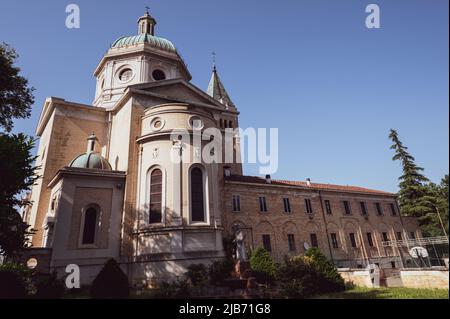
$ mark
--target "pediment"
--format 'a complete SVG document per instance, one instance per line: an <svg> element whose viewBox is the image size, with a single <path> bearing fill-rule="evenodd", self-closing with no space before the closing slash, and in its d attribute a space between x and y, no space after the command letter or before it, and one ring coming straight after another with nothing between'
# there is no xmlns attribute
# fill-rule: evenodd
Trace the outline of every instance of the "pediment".
<svg viewBox="0 0 450 319"><path fill-rule="evenodd" d="M134 85L129 87L131 93L139 95L147 96L150 104L144 106L150 106L154 103L184 103L196 105L200 105L212 107L212 108L225 109L225 106L211 97L209 95L187 81L180 79L175 79L173 80L167 80L149 83ZM140 96L139 101L143 100L142 96Z"/></svg>

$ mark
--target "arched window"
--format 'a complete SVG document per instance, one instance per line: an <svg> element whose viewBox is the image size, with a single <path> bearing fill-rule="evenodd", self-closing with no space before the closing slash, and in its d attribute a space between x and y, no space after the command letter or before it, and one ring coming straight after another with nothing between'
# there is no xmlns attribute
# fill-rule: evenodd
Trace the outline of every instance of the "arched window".
<svg viewBox="0 0 450 319"><path fill-rule="evenodd" d="M149 223L162 223L162 171L159 169L154 169L150 175L150 206L149 219Z"/></svg>
<svg viewBox="0 0 450 319"><path fill-rule="evenodd" d="M94 244L96 228L97 218L97 213L98 215L97 209L93 207L89 207L85 212L84 221L82 244Z"/></svg>
<svg viewBox="0 0 450 319"><path fill-rule="evenodd" d="M205 221L204 206L204 200L203 177L203 173L201 169L196 167L191 170L191 220L194 222L201 222Z"/></svg>

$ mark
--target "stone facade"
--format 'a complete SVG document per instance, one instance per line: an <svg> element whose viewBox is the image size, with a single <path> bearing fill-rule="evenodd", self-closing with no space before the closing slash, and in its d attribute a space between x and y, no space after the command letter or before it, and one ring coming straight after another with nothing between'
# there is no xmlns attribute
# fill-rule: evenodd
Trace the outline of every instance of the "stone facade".
<svg viewBox="0 0 450 319"><path fill-rule="evenodd" d="M272 181L243 175L241 162L206 161L200 154L207 153L214 156L217 150L208 148L211 141L224 141L226 129L239 127L238 111L222 84L215 65L207 93L190 83L191 77L183 61L170 41L154 36L154 19L147 14L139 19L139 35L117 39L103 58L93 74L98 78L94 105L84 105L57 98L48 98L43 106L36 133L40 137L38 153L39 179L31 193L32 207L25 210L24 217L37 231L32 240L34 247L47 247L51 253L50 268L63 274L65 265L75 263L81 267L82 283L89 283L109 257L118 260L133 284L152 285L158 281L182 276L191 263L210 263L224 256L223 237L233 235L237 224L245 231L248 250L270 243L271 253L278 261L287 256L303 253L305 248L317 244L337 264L362 265L373 262L390 264L399 255L395 250L387 251L381 246L383 232L391 240L398 234L420 236L416 221L399 217L394 194L355 187L311 183ZM201 133L213 128L218 130L218 136L194 144ZM239 134L232 136L232 154L234 159L240 159ZM259 197L265 197L267 212L260 212ZM240 210L233 208L233 197L239 196ZM343 201L348 201L350 214L343 214ZM361 215L361 201L366 204L366 215ZM372 237L372 246L367 241L368 232ZM354 234L354 248L348 234ZM376 203L380 204L381 214L375 208ZM331 208L331 214L326 213L326 207ZM284 212L287 204L291 212ZM335 236L337 247L332 246ZM88 137L88 149L84 141Z"/></svg>

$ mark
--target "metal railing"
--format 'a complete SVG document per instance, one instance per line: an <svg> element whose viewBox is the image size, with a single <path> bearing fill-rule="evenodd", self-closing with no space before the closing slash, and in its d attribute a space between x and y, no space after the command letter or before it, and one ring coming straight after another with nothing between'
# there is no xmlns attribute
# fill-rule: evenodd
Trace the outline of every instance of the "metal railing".
<svg viewBox="0 0 450 319"><path fill-rule="evenodd" d="M436 237L419 238L415 239L398 240L386 241L382 242L382 246L385 247L403 247L420 246L433 245L442 244L446 244L450 243L448 237L444 236L438 236Z"/></svg>

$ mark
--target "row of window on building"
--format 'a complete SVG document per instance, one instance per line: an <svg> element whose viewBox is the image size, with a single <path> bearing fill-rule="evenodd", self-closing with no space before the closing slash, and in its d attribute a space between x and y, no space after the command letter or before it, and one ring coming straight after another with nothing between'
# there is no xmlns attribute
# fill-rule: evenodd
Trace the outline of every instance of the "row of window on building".
<svg viewBox="0 0 450 319"><path fill-rule="evenodd" d="M262 240L263 246L268 252L272 251L271 238L270 234L262 234ZM294 234L287 234L287 238L288 246L289 251L296 251L296 243ZM337 233L330 233L330 239L331 245L334 249L338 249L340 247ZM310 233L310 245L313 247L319 247L317 233ZM356 248L358 247L355 233L350 233L348 234L351 247ZM375 247L373 236L371 232L367 232L366 237L369 247ZM382 241L388 241L390 240L388 232L382 232ZM402 232L396 232L396 240L403 240ZM410 239L415 239L415 233L410 231Z"/></svg>
<svg viewBox="0 0 450 319"><path fill-rule="evenodd" d="M232 208L234 212L241 212L241 204L240 195L232 195ZM267 212L268 208L265 196L259 196L258 200L259 202L259 208L260 212ZM304 202L305 207L304 207L306 214L314 214L313 208L311 203L311 199L305 197ZM349 200L342 201L343 206L343 211L344 215L352 215L352 208ZM285 213L292 213L290 199L287 197L283 197L283 207ZM359 203L361 215L366 216L368 215L367 203L361 200ZM324 206L326 214L331 215L333 214L333 212L330 200L324 200ZM377 202L374 205L377 215L380 216L384 215L384 212L381 203ZM397 215L396 207L394 203L389 203L390 212L393 216Z"/></svg>

